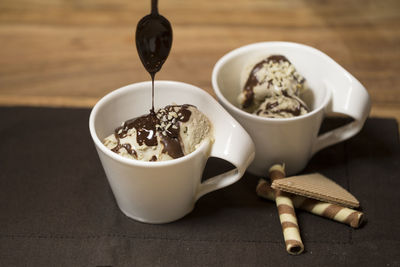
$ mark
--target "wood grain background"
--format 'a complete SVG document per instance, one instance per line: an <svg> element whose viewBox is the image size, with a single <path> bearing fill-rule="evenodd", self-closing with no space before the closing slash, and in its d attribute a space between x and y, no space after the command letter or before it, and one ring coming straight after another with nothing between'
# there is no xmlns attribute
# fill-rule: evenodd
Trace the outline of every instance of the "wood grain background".
<svg viewBox="0 0 400 267"><path fill-rule="evenodd" d="M174 31L174 40L172 53L157 78L182 81L194 84L213 94L211 84L211 71L216 61L224 54L233 49L246 44L262 41L293 41L310 45L325 52L361 81L368 90L373 100L372 116L396 117L400 121L400 0L394 0L200 0L159 0L159 11L171 21ZM25 105L89 107L105 94L123 85L150 79L140 63L133 41L136 24L140 18L149 13L150 1L133 0L0 0L0 105Z"/></svg>

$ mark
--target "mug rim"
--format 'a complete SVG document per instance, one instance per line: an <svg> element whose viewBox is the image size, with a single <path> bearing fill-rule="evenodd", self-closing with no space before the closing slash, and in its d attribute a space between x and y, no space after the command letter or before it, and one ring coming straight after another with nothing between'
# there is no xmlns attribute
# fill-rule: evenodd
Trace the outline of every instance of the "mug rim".
<svg viewBox="0 0 400 267"><path fill-rule="evenodd" d="M108 102L118 98L122 94L128 91L134 90L139 90L145 85L151 84L151 81L142 81L144 82L133 83L116 89L110 92L104 96L97 102L93 108L90 113L89 120L89 128L91 137L97 148L101 150L105 155L114 160L118 162L123 163L127 165L139 167L144 167L155 168L176 165L186 162L190 160L203 151L209 146L209 141L206 142L202 141L199 147L190 153L181 157L174 159L163 161L150 162L132 159L124 157L112 151L105 146L101 141L96 132L95 119L100 109ZM161 84L177 84L187 86L189 90L198 91L206 97L212 97L200 88L190 84L182 82L174 81L163 80L159 80L154 83Z"/></svg>
<svg viewBox="0 0 400 267"><path fill-rule="evenodd" d="M241 109L226 99L224 95L221 91L218 84L217 79L223 66L230 60L236 57L241 55L246 52L256 50L262 47L267 46L297 47L308 50L318 55L323 57L328 60L333 60L325 54L319 50L309 46L302 44L293 42L273 41L270 42L262 42L254 43L242 46L230 51L221 57L214 66L212 73L212 86L217 96L218 100L222 102L225 107L238 114L250 120L261 122L280 123L284 123L292 121L302 120L315 115L317 113L318 113L327 106L332 97L332 93L330 89L326 87L326 94L320 106L307 113L303 115L298 116L289 118L270 118L258 116L251 113L245 111Z"/></svg>

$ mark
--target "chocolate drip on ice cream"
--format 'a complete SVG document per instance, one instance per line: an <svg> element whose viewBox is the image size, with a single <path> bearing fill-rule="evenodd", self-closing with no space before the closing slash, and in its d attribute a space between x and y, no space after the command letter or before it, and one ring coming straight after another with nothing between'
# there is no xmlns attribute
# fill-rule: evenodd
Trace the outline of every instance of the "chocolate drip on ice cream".
<svg viewBox="0 0 400 267"><path fill-rule="evenodd" d="M167 154L174 158L178 158L184 155L181 143L180 132L180 122L186 122L190 119L191 111L187 109L190 105L184 105L180 106L174 105L165 107L157 112L157 116L161 123L159 128L163 130L161 133L161 141L163 145L163 149L162 152Z"/></svg>
<svg viewBox="0 0 400 267"><path fill-rule="evenodd" d="M146 144L148 146L155 146L158 144L156 136L156 126L159 122L155 114L154 113L150 113L150 114L139 117L135 119L129 120L124 123L123 129L123 133L125 133L130 129L135 128L137 132L137 143L140 145Z"/></svg>
<svg viewBox="0 0 400 267"><path fill-rule="evenodd" d="M117 140L117 146L111 149L113 152L117 153L121 148L125 148L128 153L137 157L136 151L132 149L129 144L121 144L121 139L126 137L133 128L136 130L136 140L138 145L157 146L158 142L157 136L159 136L163 145L162 153L166 153L173 158L178 158L184 155L181 143L180 130L180 122L186 122L190 119L191 111L187 109L190 105L184 104L186 105L171 105L159 110L155 113L151 112L150 114L144 115L124 122L123 125L115 129L114 135ZM153 156L149 161L157 161L157 157Z"/></svg>
<svg viewBox="0 0 400 267"><path fill-rule="evenodd" d="M289 62L289 61L285 56L279 55L272 55L258 63L253 67L246 82L243 90L245 95L245 99L242 105L243 108L247 108L253 103L254 95L254 87L258 85L260 82L257 78L257 74L264 66L264 64L268 64L269 62L273 62L278 63L282 61L283 62ZM267 82L271 83L271 80Z"/></svg>
<svg viewBox="0 0 400 267"><path fill-rule="evenodd" d="M279 55L272 55L268 57L266 61L268 63L270 61L276 62L277 63L281 61L285 62L285 61L289 62L289 61L285 56Z"/></svg>
<svg viewBox="0 0 400 267"><path fill-rule="evenodd" d="M276 96L269 99L266 99L265 103L261 104L259 108L255 112L256 115L265 117L274 118L279 118L299 116L300 115L305 114L309 111L308 107L304 104L302 100L297 97L293 96L284 96L276 97Z"/></svg>
<svg viewBox="0 0 400 267"><path fill-rule="evenodd" d="M125 144L121 144L120 139L117 133L114 133L114 135L117 141L117 145L113 148L110 150L116 153L118 153L118 152L121 148L125 148L125 149L128 153L129 154L136 158L137 158L137 152L132 148L130 144L126 143Z"/></svg>
<svg viewBox="0 0 400 267"><path fill-rule="evenodd" d="M266 109L272 109L279 105L280 104L276 101L272 103L268 103L266 106ZM259 114L258 112L257 115ZM260 109L259 111L261 111Z"/></svg>
<svg viewBox="0 0 400 267"><path fill-rule="evenodd" d="M179 137L176 137L164 136L161 141L163 145L164 146L162 151L163 153L167 153L169 155L173 158L178 158L184 156L184 154L181 146Z"/></svg>
<svg viewBox="0 0 400 267"><path fill-rule="evenodd" d="M305 79L298 73L293 64L283 55L272 55L256 64L252 68L242 91L238 97L239 105L246 111L263 117L272 118L290 118L306 114L309 110L307 106L300 97L306 88Z"/></svg>

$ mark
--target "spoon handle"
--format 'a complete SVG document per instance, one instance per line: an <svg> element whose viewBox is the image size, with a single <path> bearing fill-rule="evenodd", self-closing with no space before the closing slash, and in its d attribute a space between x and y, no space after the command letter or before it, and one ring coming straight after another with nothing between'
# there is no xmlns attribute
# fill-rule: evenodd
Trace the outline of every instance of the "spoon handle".
<svg viewBox="0 0 400 267"><path fill-rule="evenodd" d="M151 14L156 15L158 14L158 0L152 0L151 3Z"/></svg>

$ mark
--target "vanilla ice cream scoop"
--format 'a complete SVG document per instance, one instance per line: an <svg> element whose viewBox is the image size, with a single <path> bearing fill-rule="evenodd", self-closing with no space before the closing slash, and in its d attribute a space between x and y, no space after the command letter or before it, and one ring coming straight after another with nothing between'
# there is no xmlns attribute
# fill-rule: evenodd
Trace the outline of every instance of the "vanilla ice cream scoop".
<svg viewBox="0 0 400 267"><path fill-rule="evenodd" d="M308 112L307 106L299 97L301 93L305 90L305 79L297 72L295 68L287 58L281 55L272 55L247 69L243 73L246 79L243 89L238 98L239 103L241 108L249 112L262 116L274 118L286 118L301 115Z"/></svg>
<svg viewBox="0 0 400 267"><path fill-rule="evenodd" d="M265 99L265 101L252 113L259 116L269 118L290 118L296 116L303 115L308 113L308 109L305 103L299 98L295 96L273 96Z"/></svg>
<svg viewBox="0 0 400 267"><path fill-rule="evenodd" d="M178 158L188 154L192 152L204 142L213 143L213 128L211 123L207 117L194 106L190 105L169 105L152 113L126 121L119 127L115 129L114 133L104 139L103 143L114 152L128 158L131 158L143 161L163 161Z"/></svg>

